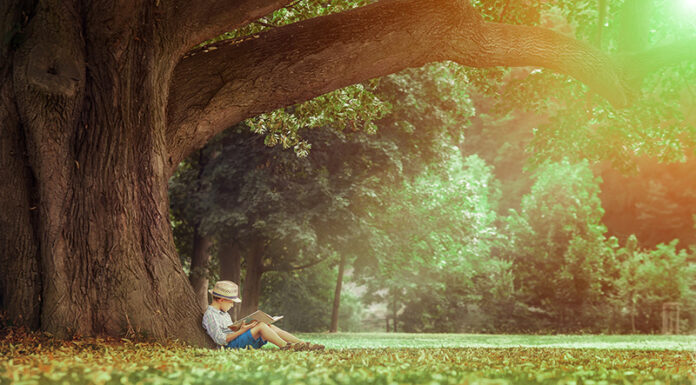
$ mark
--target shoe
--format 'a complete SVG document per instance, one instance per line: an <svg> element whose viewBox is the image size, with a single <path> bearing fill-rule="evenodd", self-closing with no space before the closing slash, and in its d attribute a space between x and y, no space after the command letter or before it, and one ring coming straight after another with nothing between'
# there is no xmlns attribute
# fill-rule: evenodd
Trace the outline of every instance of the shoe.
<svg viewBox="0 0 696 385"><path fill-rule="evenodd" d="M303 342L298 342L300 343L288 343L283 347L280 348L280 350L293 351L302 351L309 350L308 344Z"/></svg>
<svg viewBox="0 0 696 385"><path fill-rule="evenodd" d="M314 344L307 342L300 342L296 343L289 343L284 346L280 348L280 350L301 351L313 351L324 350L326 346L318 344Z"/></svg>
<svg viewBox="0 0 696 385"><path fill-rule="evenodd" d="M324 350L325 348L325 346L320 344L317 344L307 343L309 350L316 351L320 350Z"/></svg>
<svg viewBox="0 0 696 385"><path fill-rule="evenodd" d="M294 346L294 350L297 351L308 351L312 350L311 345L310 343L306 342L299 342L293 344Z"/></svg>
<svg viewBox="0 0 696 385"><path fill-rule="evenodd" d="M294 343L288 343L284 346L279 348L279 350L290 351L295 350Z"/></svg>

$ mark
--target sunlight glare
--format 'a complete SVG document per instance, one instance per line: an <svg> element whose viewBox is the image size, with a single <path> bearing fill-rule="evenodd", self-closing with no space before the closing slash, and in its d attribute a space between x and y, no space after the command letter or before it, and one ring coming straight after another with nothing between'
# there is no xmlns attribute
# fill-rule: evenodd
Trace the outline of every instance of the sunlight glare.
<svg viewBox="0 0 696 385"><path fill-rule="evenodd" d="M696 0L682 0L682 4L684 9L687 11L692 12L696 12Z"/></svg>

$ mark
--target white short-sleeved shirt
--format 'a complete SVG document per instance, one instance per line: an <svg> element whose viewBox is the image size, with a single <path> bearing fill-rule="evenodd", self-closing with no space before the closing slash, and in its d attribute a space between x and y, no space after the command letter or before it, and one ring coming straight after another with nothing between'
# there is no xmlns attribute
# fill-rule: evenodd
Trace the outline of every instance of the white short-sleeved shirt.
<svg viewBox="0 0 696 385"><path fill-rule="evenodd" d="M216 344L224 346L227 345L226 335L234 332L228 328L233 323L229 313L215 308L209 305L204 313L202 321L203 328L207 331L207 333L213 340Z"/></svg>

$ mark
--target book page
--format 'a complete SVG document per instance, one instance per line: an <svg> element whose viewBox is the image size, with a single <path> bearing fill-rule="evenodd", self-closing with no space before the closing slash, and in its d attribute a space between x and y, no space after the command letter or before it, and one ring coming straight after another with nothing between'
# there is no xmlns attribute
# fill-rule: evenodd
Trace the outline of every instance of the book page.
<svg viewBox="0 0 696 385"><path fill-rule="evenodd" d="M244 317L242 317L229 326L238 326L242 324L242 322L250 323L252 321L265 322L271 324L283 318L283 316L278 316L272 317L260 310L258 310Z"/></svg>

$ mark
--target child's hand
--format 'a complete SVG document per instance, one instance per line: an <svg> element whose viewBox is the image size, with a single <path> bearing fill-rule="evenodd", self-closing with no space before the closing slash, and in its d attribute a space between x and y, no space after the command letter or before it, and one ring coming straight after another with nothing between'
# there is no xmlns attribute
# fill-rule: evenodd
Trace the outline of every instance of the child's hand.
<svg viewBox="0 0 696 385"><path fill-rule="evenodd" d="M258 321L253 321L249 323L243 322L241 323L243 324L235 325L229 325L228 328L233 331L244 330L250 329L258 324Z"/></svg>
<svg viewBox="0 0 696 385"><path fill-rule="evenodd" d="M240 329L241 325L230 325L227 327L233 331L236 331Z"/></svg>

